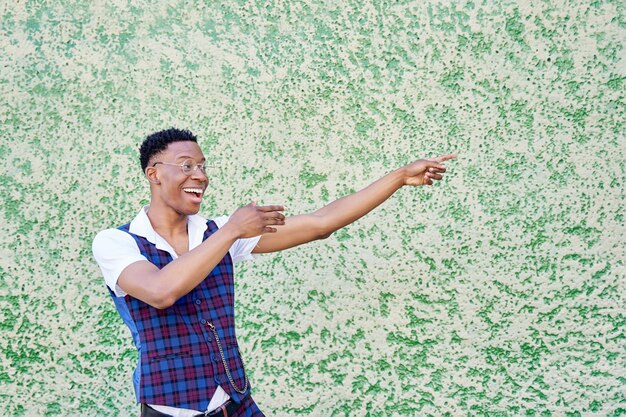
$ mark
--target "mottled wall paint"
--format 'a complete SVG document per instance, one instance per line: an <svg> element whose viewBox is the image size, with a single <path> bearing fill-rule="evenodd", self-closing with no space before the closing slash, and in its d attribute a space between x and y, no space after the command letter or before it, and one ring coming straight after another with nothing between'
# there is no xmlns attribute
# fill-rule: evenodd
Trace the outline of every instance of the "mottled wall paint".
<svg viewBox="0 0 626 417"><path fill-rule="evenodd" d="M259 404L272 416L616 416L626 414L625 257L624 227L626 35L624 1L430 1L318 2L277 1L237 2L115 2L62 1L5 1L0 4L0 189L2 204L0 277L0 416L136 416L130 380L135 358L129 334L117 316L89 250L95 232L130 220L149 195L137 161L137 146L148 132L174 125L194 130L214 167L211 190L202 211L206 216L227 213L255 198L264 203L285 203L292 213L302 213L367 184L372 179L413 158L451 151L460 152L446 181L430 189L403 189L375 213L324 241L245 264L238 271L237 319L243 352Z"/></svg>

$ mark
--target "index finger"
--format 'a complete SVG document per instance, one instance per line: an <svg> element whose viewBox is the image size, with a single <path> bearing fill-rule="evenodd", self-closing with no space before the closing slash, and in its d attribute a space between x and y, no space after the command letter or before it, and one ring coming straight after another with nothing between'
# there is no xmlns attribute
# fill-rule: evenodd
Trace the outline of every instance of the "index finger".
<svg viewBox="0 0 626 417"><path fill-rule="evenodd" d="M433 160L439 163L441 163L448 160L453 159L457 157L457 154L446 154L448 155L444 155L434 158L433 159Z"/></svg>
<svg viewBox="0 0 626 417"><path fill-rule="evenodd" d="M267 205L265 206L256 206L257 209L263 212L280 211L284 211L285 209L285 207L281 205Z"/></svg>

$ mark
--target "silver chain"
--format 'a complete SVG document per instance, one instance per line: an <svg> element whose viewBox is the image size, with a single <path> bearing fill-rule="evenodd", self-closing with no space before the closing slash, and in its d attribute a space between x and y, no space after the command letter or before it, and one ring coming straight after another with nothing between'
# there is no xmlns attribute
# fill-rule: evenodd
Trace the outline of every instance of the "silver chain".
<svg viewBox="0 0 626 417"><path fill-rule="evenodd" d="M244 394L248 388L248 379L246 374L244 369L244 374L245 384L243 389L241 390L237 388L232 377L224 355L221 343L219 337L213 324L207 321L207 324L214 334L225 370L230 383L234 390L240 394ZM243 360L242 362L242 368L243 366Z"/></svg>

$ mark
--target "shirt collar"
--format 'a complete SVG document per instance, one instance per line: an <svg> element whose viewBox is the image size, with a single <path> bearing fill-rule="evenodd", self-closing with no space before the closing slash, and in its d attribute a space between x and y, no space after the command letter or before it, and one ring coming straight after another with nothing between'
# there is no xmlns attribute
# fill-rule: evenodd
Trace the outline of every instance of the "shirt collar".
<svg viewBox="0 0 626 417"><path fill-rule="evenodd" d="M129 228L129 232L145 238L151 243L156 245L157 249L161 249L170 252L170 254L175 255L174 251L166 241L156 233L147 215L149 205L142 207L137 215L131 222ZM189 251L202 243L204 234L207 229L207 220L198 214L188 216Z"/></svg>

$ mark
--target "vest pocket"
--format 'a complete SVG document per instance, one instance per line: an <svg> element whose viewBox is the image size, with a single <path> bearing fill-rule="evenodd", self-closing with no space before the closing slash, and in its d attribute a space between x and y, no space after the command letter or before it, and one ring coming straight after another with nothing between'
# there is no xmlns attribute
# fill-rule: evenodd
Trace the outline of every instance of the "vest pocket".
<svg viewBox="0 0 626 417"><path fill-rule="evenodd" d="M166 353L155 355L150 357L150 362L155 362L170 359L174 359L189 356L191 352L187 351L181 351L177 352L174 352Z"/></svg>

